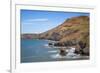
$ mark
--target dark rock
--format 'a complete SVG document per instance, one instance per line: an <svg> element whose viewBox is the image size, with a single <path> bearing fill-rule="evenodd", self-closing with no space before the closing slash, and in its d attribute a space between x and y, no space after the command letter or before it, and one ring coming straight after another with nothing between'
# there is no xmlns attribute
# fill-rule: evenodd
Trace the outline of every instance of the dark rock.
<svg viewBox="0 0 100 73"><path fill-rule="evenodd" d="M88 47L86 48L84 48L83 51L84 55L89 55L90 54L89 51L90 51Z"/></svg>
<svg viewBox="0 0 100 73"><path fill-rule="evenodd" d="M49 43L49 45L54 45L51 43Z"/></svg>
<svg viewBox="0 0 100 73"><path fill-rule="evenodd" d="M54 43L54 46L64 46L63 43Z"/></svg>
<svg viewBox="0 0 100 73"><path fill-rule="evenodd" d="M65 49L61 48L60 51L60 55L62 56L66 56L67 53Z"/></svg>
<svg viewBox="0 0 100 73"><path fill-rule="evenodd" d="M79 41L80 48L83 49L86 47L86 43L84 43L81 41Z"/></svg>

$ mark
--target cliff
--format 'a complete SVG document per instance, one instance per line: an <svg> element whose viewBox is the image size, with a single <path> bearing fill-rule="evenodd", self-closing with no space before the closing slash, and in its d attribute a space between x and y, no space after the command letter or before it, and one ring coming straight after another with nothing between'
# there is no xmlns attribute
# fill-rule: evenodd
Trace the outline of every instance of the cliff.
<svg viewBox="0 0 100 73"><path fill-rule="evenodd" d="M54 45L56 46L70 46L77 45L77 43L80 47L81 48L76 50L78 51L82 50L82 53L89 54L89 17L87 16L80 16L78 17L74 17L66 20L60 25L55 28L52 29L41 34L40 37L43 39L47 39L51 40L60 41Z"/></svg>

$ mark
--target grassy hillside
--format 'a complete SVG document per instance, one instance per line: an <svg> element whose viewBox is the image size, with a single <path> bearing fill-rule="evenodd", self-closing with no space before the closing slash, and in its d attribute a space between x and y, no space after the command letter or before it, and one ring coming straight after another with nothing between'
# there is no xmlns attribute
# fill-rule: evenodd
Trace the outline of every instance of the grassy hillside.
<svg viewBox="0 0 100 73"><path fill-rule="evenodd" d="M40 33L40 38L45 39L53 40L58 41L58 43L54 45L60 46L58 45L59 43L61 47L61 45L64 46L70 46L79 44L82 50L86 52L84 53L89 53L89 17L87 16L81 16L77 17L74 17L66 20L60 25L55 28L52 29L41 34ZM83 50L84 47L86 50Z"/></svg>

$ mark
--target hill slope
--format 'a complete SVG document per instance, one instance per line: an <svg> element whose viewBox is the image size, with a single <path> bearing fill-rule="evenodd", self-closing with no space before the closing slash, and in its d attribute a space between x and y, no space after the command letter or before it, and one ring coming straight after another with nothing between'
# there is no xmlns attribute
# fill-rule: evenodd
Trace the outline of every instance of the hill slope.
<svg viewBox="0 0 100 73"><path fill-rule="evenodd" d="M60 45L69 46L76 44L79 44L81 48L85 48L84 52L85 51L87 53L89 53L89 17L87 16L81 16L77 17L74 17L66 20L60 25L55 28L52 29L41 34L40 33L40 38L45 39L53 40L58 41L59 44L60 42Z"/></svg>
<svg viewBox="0 0 100 73"><path fill-rule="evenodd" d="M74 17L67 20L63 23L55 28L52 29L43 33L42 33L40 37L45 39L56 40L54 41L64 42L73 40L84 41L85 43L86 39L90 38L89 37L89 17L87 16L80 16L78 17Z"/></svg>

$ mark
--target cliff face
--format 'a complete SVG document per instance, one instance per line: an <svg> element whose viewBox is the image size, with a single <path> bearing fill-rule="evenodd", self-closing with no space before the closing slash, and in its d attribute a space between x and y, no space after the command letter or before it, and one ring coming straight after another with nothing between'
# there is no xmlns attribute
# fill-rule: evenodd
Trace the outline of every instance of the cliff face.
<svg viewBox="0 0 100 73"><path fill-rule="evenodd" d="M40 37L43 38L47 39L54 40L61 42L72 41L70 40L84 41L84 42L89 41L89 17L87 16L81 16L77 17L74 17L67 20L63 23L57 27L52 29L53 30L50 30L46 32L42 33Z"/></svg>
<svg viewBox="0 0 100 73"><path fill-rule="evenodd" d="M81 48L85 53L89 54L89 17L87 16L80 16L78 17L74 17L66 20L60 25L55 28L52 29L48 31L41 34L40 33L40 38L45 39L53 40L58 41L58 43L54 45L58 45L56 46L60 45L61 47L61 45L68 46L79 44ZM76 50L79 51L79 50L80 49ZM84 48L86 49L83 49Z"/></svg>

